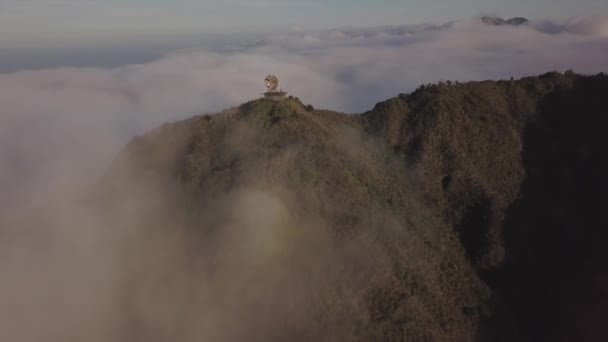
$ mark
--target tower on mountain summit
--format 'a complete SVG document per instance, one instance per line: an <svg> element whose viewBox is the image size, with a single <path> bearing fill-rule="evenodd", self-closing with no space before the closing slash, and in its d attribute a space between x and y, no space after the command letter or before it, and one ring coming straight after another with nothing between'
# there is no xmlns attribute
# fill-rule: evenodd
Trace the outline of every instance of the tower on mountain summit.
<svg viewBox="0 0 608 342"><path fill-rule="evenodd" d="M287 93L281 90L277 91L278 86L279 82L278 78L274 75L270 75L265 78L265 84L267 88L267 92L263 94L265 99L275 101L280 101L285 99Z"/></svg>

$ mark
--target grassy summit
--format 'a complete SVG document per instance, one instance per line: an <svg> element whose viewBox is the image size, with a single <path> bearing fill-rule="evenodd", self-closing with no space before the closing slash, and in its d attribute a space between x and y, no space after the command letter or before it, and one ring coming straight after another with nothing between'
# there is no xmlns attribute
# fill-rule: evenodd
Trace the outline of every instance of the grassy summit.
<svg viewBox="0 0 608 342"><path fill-rule="evenodd" d="M128 321L124 334L130 341L211 339L216 341L253 340L471 341L477 339L571 339L600 337L601 308L591 305L591 298L606 301L606 272L600 269L606 253L599 247L606 221L600 213L601 176L607 170L600 149L606 145L608 77L552 73L520 80L429 85L380 103L363 115L350 115L314 109L291 97L281 102L256 100L214 115L204 115L165 125L133 141L123 150L108 175L104 190L113 222L135 232L129 250L153 250L154 258L126 252L124 257L139 266L125 285ZM141 307L157 296L163 298L164 315ZM577 317L570 309L591 311L591 319ZM143 294L138 289L151 278L156 286ZM583 288L595 288L593 294L584 293ZM574 274L582 283L570 280Z"/></svg>

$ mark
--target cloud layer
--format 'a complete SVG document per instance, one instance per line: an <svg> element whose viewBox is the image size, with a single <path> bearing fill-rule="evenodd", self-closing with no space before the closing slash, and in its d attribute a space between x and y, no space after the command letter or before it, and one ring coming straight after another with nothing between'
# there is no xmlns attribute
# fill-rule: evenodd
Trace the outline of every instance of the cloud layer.
<svg viewBox="0 0 608 342"><path fill-rule="evenodd" d="M491 27L474 20L435 25L406 26L372 29L349 29L318 32L293 32L270 36L260 41L221 50L197 49L175 51L154 62L126 65L110 69L65 67L53 69L21 71L0 74L0 192L0 271L13 279L0 285L0 298L5 305L0 310L0 322L6 322L20 306L24 316L30 315L21 298L29 298L33 302L49 301L49 308L67 304L67 309L77 313L79 305L78 288L71 289L67 274L80 273L91 290L103 298L111 284L112 262L100 262L98 251L108 252L108 243L88 216L72 205L89 183L102 172L116 153L130 138L165 122L205 112L214 112L258 97L263 90L263 79L269 73L278 74L283 89L315 106L349 112L363 112L379 101L412 90L420 84L445 80L462 81L519 77L554 70L593 73L608 71L608 17L575 18L565 23L537 22L521 27ZM51 322L31 330L32 338L19 334L19 340L35 340L34 335L56 328ZM46 225L29 224L32 217L45 218ZM54 314L44 311L37 313L41 321ZM101 305L90 315L103 315L105 307ZM60 300L68 291L75 301ZM12 336L0 333L0 339L10 341ZM90 261L85 269L77 260Z"/></svg>

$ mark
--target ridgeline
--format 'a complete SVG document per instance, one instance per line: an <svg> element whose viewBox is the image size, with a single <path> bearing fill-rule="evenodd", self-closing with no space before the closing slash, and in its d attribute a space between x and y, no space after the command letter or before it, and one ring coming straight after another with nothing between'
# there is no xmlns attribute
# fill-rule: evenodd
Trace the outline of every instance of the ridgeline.
<svg viewBox="0 0 608 342"><path fill-rule="evenodd" d="M549 74L509 81L430 84L380 103L364 114L350 115L315 109L292 97L282 101L255 100L219 113L167 124L132 141L118 157L104 181L104 204L109 223L140 227L144 238L132 250L154 250L155 262L143 262L125 285L125 341L205 340L226 341L322 340L350 341L607 341L608 331L602 325L608 315L607 220L604 212L608 167L604 150L608 143L608 75ZM143 300L139 287L152 278L157 284L144 298L162 297L168 316L162 321L139 309ZM126 261L139 258L125 252Z"/></svg>

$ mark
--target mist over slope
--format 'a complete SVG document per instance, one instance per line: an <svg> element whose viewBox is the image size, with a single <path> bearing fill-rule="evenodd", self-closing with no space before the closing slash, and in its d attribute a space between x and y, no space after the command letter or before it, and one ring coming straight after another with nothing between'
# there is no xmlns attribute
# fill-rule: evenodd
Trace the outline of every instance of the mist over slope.
<svg viewBox="0 0 608 342"><path fill-rule="evenodd" d="M177 217L182 224L167 223L170 232L176 230L187 239L182 253L189 255L193 271L185 275L189 284L210 283L212 288L197 289L190 294L201 301L186 318L185 329L165 339L212 338L218 340L371 340L415 337L436 339L470 339L488 291L468 264L453 232L426 208L414 189L417 184L400 168L400 160L378 139L367 137L361 129L362 117L308 110L295 98L283 102L253 101L233 110L210 117L199 117L160 129L131 143L117 163L106 189L111 189L109 207L119 209L125 204L116 201L142 192L156 203L152 212L143 207L144 224L158 225L157 208L174 208L178 212L162 210L161 217ZM215 330L196 330L201 316L217 321ZM144 340L160 333L153 325L139 332ZM133 319L147 322L149 311L143 311ZM149 273L165 272L150 264ZM132 299L136 307L139 299L136 294ZM211 299L211 306L203 305Z"/></svg>
<svg viewBox="0 0 608 342"><path fill-rule="evenodd" d="M531 19L525 26L489 26L476 19L414 25L244 34L190 35L138 32L131 35L54 37L45 33L40 40L0 33L0 273L0 341L119 341L191 339L230 340L253 336L260 339L387 338L469 339L476 331L491 340L520 340L522 335L541 340L608 340L598 328L606 304L603 241L602 199L605 192L604 135L604 78L551 75L524 80L429 86L442 80L475 81L517 78L553 70L595 73L608 70L608 16L574 17L564 21ZM414 93L385 101L359 119L327 111L313 111L294 100L285 108L254 102L213 117L171 124L132 144L114 170L132 162L137 177L114 178L107 194L109 215L91 194L115 155L133 137L168 122L219 110L259 96L262 77L270 72L279 74L284 89L319 108L360 113L399 92ZM191 232L208 228L196 244ZM271 332L279 321L285 328Z"/></svg>
<svg viewBox="0 0 608 342"><path fill-rule="evenodd" d="M600 197L606 190L600 178L608 169L601 150L605 143L608 77L553 73L516 81L484 82L422 86L410 94L388 100L362 115L354 116L308 108L295 97L280 103L256 100L217 114L170 123L132 141L121 154L104 181L104 221L128 236L120 239L119 260L132 267L118 281L124 327L115 331L121 339L130 341L199 340L404 340L421 341L525 340L602 341L607 336L601 324L606 312L606 253L600 245L606 236Z"/></svg>

